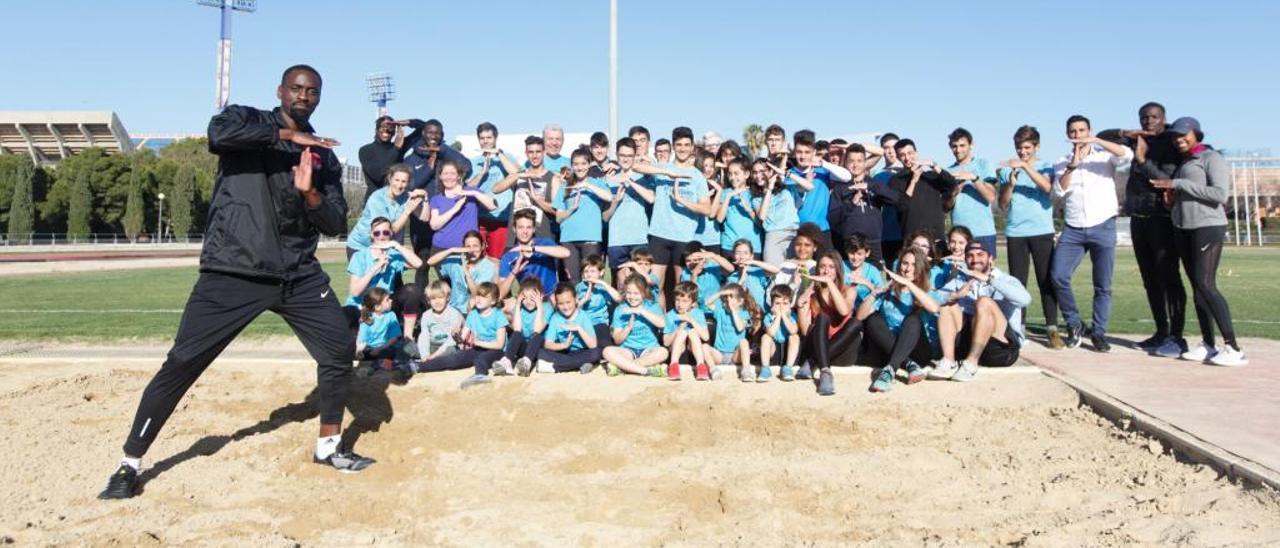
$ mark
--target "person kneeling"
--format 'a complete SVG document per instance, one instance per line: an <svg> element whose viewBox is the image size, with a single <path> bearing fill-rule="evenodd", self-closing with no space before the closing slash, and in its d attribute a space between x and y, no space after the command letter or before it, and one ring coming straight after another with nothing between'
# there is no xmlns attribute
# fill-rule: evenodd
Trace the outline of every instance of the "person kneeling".
<svg viewBox="0 0 1280 548"><path fill-rule="evenodd" d="M947 301L939 312L938 328L943 357L928 377L932 380L972 381L977 373L977 366L1004 367L1012 365L1018 358L1023 336L1021 310L1032 302L1030 294L1017 279L998 270L992 264L991 257L980 243L975 241L968 244L965 251L965 268L961 266L960 275L948 282L941 290ZM958 363L955 359L957 355L964 356Z"/></svg>

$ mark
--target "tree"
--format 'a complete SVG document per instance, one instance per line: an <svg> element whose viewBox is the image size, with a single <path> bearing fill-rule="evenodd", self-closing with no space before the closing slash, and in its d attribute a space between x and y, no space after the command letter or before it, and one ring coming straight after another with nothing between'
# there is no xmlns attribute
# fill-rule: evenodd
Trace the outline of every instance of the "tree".
<svg viewBox="0 0 1280 548"><path fill-rule="evenodd" d="M10 203L8 223L8 236L11 241L27 241L30 233L34 230L35 210L33 190L37 173L35 166L29 161L23 161L8 171L7 176L13 185L12 199Z"/></svg>
<svg viewBox="0 0 1280 548"><path fill-rule="evenodd" d="M752 157L759 157L764 153L766 145L764 131L762 127L758 124L752 124L745 127L743 131L743 138L744 144L748 149Z"/></svg>
<svg viewBox="0 0 1280 548"><path fill-rule="evenodd" d="M172 194L169 205L171 209L170 223L175 237L185 241L193 228L194 201L196 197L197 187L197 177L195 168L190 165L181 165L175 175Z"/></svg>
<svg viewBox="0 0 1280 548"><path fill-rule="evenodd" d="M68 238L76 239L87 238L91 232L91 218L93 211L93 197L90 185L90 174L82 171L76 175L72 185L69 200L67 224Z"/></svg>
<svg viewBox="0 0 1280 548"><path fill-rule="evenodd" d="M143 180L146 176L142 171L139 163L136 159L131 164L130 186L124 216L122 222L123 228L127 238L131 241L136 241L139 235L143 231L145 222L145 203L143 195Z"/></svg>

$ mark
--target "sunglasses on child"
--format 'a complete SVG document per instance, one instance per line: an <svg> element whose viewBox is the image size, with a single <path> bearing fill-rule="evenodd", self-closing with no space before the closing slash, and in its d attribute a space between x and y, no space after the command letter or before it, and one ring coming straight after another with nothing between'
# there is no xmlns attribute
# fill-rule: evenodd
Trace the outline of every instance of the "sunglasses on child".
<svg viewBox="0 0 1280 548"><path fill-rule="evenodd" d="M383 230L374 230L371 232L373 236L377 237L380 236L390 236L394 233L390 230L381 229Z"/></svg>

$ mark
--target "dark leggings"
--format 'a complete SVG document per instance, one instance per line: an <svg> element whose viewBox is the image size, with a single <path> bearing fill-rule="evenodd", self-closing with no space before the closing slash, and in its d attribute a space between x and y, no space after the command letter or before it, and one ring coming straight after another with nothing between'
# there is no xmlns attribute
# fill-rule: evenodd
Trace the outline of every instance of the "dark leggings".
<svg viewBox="0 0 1280 548"><path fill-rule="evenodd" d="M1195 309L1202 336L1206 344L1214 346L1213 325L1215 321L1225 343L1235 349L1239 349L1236 339L1228 305L1216 284L1216 275L1224 245L1225 233L1225 226L1215 226L1193 229L1175 229L1174 240L1185 270L1192 284Z"/></svg>
<svg viewBox="0 0 1280 548"><path fill-rule="evenodd" d="M569 256L563 260L565 279L571 283L576 284L581 280L581 265L584 258L591 255L596 255L601 253L602 247L600 242L562 242L561 245L569 250Z"/></svg>
<svg viewBox="0 0 1280 548"><path fill-rule="evenodd" d="M831 320L827 314L823 313L818 315L810 329L808 337L810 352L811 365L820 369L830 368L832 356L839 356L852 351L853 357L851 364L857 360L858 349L862 341L863 324L855 318L850 318L838 329L834 335L828 336Z"/></svg>
<svg viewBox="0 0 1280 548"><path fill-rule="evenodd" d="M1135 217L1130 220L1131 233L1134 252L1151 313L1156 327L1155 336L1162 338L1168 336L1183 338L1185 323L1186 292L1182 284L1178 263L1179 255L1174 242L1174 228L1169 217L1157 216L1143 218Z"/></svg>
<svg viewBox="0 0 1280 548"><path fill-rule="evenodd" d="M423 362L417 366L417 372L436 372L463 369L469 365L473 367L476 374L481 375L487 375L493 362L503 357L503 352L499 350L494 350L474 348L470 348Z"/></svg>
<svg viewBox="0 0 1280 548"><path fill-rule="evenodd" d="M1053 234L1029 237L1007 237L1007 246L1009 271L1025 288L1027 285L1030 265L1034 263L1034 270L1046 326L1056 327L1058 320L1058 309L1057 298L1050 274L1054 246Z"/></svg>
<svg viewBox="0 0 1280 548"><path fill-rule="evenodd" d="M517 360L521 357L526 357L535 362L543 346L544 340L542 334L536 333L526 339L521 331L514 331L508 339L505 353L505 357L514 363Z"/></svg>
<svg viewBox="0 0 1280 548"><path fill-rule="evenodd" d="M541 350L538 356L540 360L551 362L556 372L578 371L583 364L597 362L602 359L602 348L598 344L596 348L592 348L566 352L553 351L545 349Z"/></svg>
<svg viewBox="0 0 1280 548"><path fill-rule="evenodd" d="M865 332L873 345L881 352L889 356L886 366L892 369L902 367L909 358L921 364L925 363L932 358L932 349L924 333L922 311L916 310L905 318L897 336L893 333L880 313L875 313L863 322Z"/></svg>
<svg viewBox="0 0 1280 548"><path fill-rule="evenodd" d="M410 341L402 337L396 337L378 347L365 347L357 358L358 360L370 360L393 359L397 358L401 345Z"/></svg>

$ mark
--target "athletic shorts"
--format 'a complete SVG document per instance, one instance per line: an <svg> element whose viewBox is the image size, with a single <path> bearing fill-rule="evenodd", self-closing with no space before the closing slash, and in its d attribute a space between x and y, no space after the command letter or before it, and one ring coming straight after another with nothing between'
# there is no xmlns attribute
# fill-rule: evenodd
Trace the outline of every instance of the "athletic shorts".
<svg viewBox="0 0 1280 548"><path fill-rule="evenodd" d="M630 257L631 252L636 249L644 248L646 246L637 244L638 245L618 246L611 246L606 248L606 252L608 259L610 269L617 270L623 264L631 260Z"/></svg>
<svg viewBox="0 0 1280 548"><path fill-rule="evenodd" d="M649 237L649 250L652 254L654 264L667 265L682 265L683 257L685 253L687 242L678 242L651 235Z"/></svg>
<svg viewBox="0 0 1280 548"><path fill-rule="evenodd" d="M1008 343L1002 342L994 338L990 339L979 357L979 365L987 367L1007 367L1012 365L1017 361L1020 351L1020 344L1016 333L1011 325L1007 325L1004 336ZM965 314L962 328L957 336L956 347L956 357L965 357L969 352L971 345L973 316Z"/></svg>
<svg viewBox="0 0 1280 548"><path fill-rule="evenodd" d="M629 353L632 360L636 360L652 351L656 350L661 347L653 346L642 349L631 348L623 346L618 348Z"/></svg>

